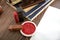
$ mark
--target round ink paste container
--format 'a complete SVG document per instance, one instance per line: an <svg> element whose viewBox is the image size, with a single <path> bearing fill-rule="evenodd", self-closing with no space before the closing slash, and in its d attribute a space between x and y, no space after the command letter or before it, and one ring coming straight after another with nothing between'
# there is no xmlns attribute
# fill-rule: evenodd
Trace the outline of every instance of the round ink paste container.
<svg viewBox="0 0 60 40"><path fill-rule="evenodd" d="M36 28L36 24L35 23L30 21L25 21L27 22L23 22L22 25L22 30L20 30L21 34L27 37L33 36L35 34Z"/></svg>

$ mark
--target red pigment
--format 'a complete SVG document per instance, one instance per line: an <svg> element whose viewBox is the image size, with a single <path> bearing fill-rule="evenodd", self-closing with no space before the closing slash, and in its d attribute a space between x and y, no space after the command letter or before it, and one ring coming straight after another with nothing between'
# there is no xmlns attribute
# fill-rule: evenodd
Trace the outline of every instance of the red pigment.
<svg viewBox="0 0 60 40"><path fill-rule="evenodd" d="M34 24L29 22L27 24L26 22L23 26L22 24L22 32L29 35L30 34L34 33L36 28Z"/></svg>

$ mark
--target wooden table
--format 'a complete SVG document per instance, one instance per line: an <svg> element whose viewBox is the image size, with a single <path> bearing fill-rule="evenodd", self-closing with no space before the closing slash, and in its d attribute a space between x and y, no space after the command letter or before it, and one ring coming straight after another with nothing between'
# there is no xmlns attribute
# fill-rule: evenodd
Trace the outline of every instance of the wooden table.
<svg viewBox="0 0 60 40"><path fill-rule="evenodd" d="M14 9L13 9L9 6L6 4L5 0L2 0L4 1L0 3L0 4L3 8L4 12L1 16L0 14L0 40L30 40L30 38L25 37L22 35L21 35L19 31L15 32L10 32L8 29L9 25L13 25L16 24L13 17L13 13ZM38 24L40 21L45 11L44 11L38 16L37 17L35 20L32 21L35 22L38 26ZM55 0L55 2L50 6L53 6L59 8L60 8L60 0Z"/></svg>

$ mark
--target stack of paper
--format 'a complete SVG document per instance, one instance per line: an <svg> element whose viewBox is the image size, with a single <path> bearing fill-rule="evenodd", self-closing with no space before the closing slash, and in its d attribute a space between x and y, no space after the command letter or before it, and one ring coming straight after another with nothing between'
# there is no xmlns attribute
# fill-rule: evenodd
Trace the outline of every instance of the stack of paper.
<svg viewBox="0 0 60 40"><path fill-rule="evenodd" d="M41 20L41 21L38 26L36 32L36 34L30 39L33 40L60 40L60 9L55 8L50 6L45 13L42 19Z"/></svg>

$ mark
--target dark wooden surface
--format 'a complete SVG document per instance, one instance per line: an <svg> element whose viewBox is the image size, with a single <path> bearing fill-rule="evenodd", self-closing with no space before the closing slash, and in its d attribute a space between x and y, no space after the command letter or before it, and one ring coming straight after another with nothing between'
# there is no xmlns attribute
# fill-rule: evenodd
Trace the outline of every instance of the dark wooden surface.
<svg viewBox="0 0 60 40"><path fill-rule="evenodd" d="M16 24L13 17L13 13L14 9L7 5L5 1L6 0L2 0L2 2L0 2L0 4L3 8L4 11L2 15L0 15L0 40L30 40L30 38L25 37L22 35L21 35L19 31L15 32L10 32L8 29L9 25L13 25ZM35 22L38 26L38 24L40 21L44 13L43 11L37 18L32 21ZM55 0L55 2L50 6L53 6L57 8L60 8L60 0Z"/></svg>

